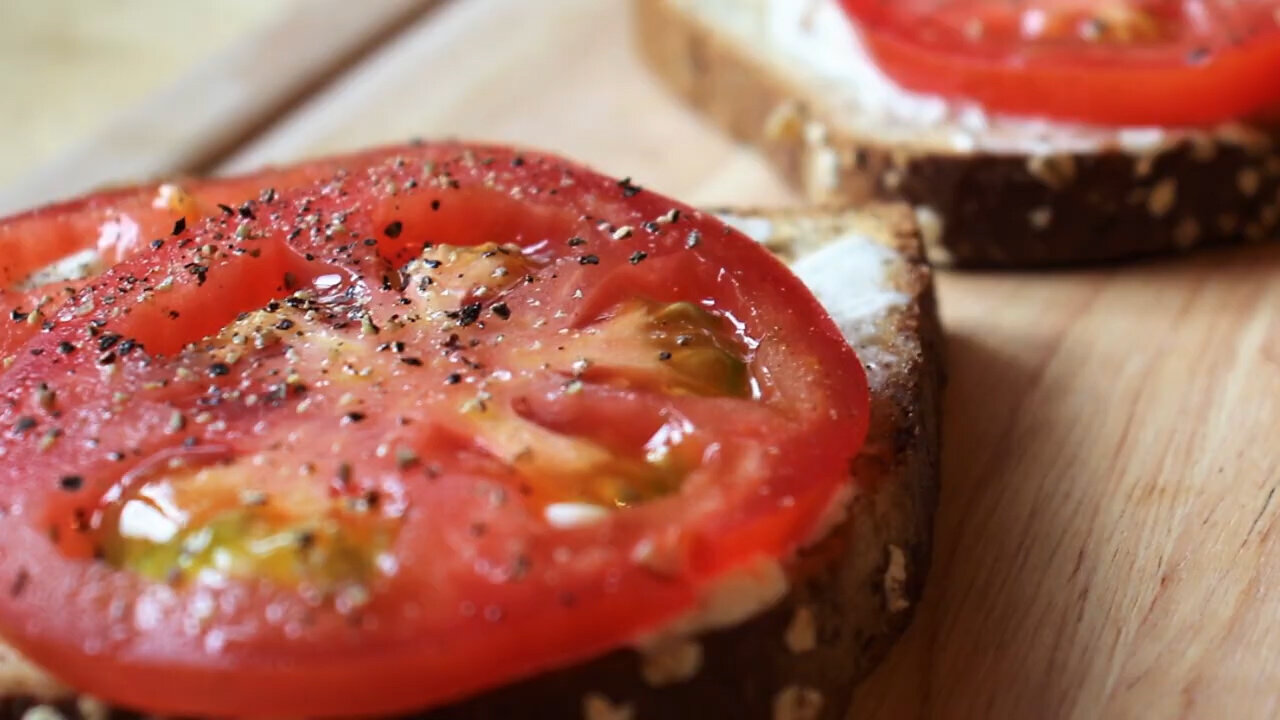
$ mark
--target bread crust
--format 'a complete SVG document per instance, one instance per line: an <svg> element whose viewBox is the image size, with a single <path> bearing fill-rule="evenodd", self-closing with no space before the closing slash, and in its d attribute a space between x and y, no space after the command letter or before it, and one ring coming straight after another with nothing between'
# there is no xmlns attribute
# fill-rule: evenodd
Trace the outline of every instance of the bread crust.
<svg viewBox="0 0 1280 720"><path fill-rule="evenodd" d="M690 677L659 685L645 679L646 654L629 649L491 691L462 702L417 716L425 720L507 720L511 718L609 720L702 719L721 708L737 720L834 720L845 715L855 683L873 668L907 625L921 593L929 564L934 510L938 491L940 394L942 383L941 339L930 271L924 260L920 235L907 206L895 205L842 213L734 210L735 215L769 219L773 230L767 244L784 258L816 248L815 235L829 239L850 229L891 249L886 287L906 299L886 312L854 347L865 355L892 356L893 362L875 368L869 436L851 471L861 490L854 498L845 521L786 567L790 589L781 602L740 624L667 646L699 655L679 675L692 668ZM66 698L43 703L68 718L125 720L139 714ZM28 697L0 700L0 718L18 719L42 701Z"/></svg>
<svg viewBox="0 0 1280 720"><path fill-rule="evenodd" d="M647 63L682 97L735 137L757 146L784 177L815 202L857 206L879 200L903 200L917 210L929 257L933 264L968 267L1037 267L1115 260L1228 242L1280 239L1280 125L1179 134L1151 151L1129 152L1117 143L1101 151L1040 155L976 150L971 152L889 143L846 130L824 103L766 65L748 49L665 0L633 0L636 40Z"/></svg>

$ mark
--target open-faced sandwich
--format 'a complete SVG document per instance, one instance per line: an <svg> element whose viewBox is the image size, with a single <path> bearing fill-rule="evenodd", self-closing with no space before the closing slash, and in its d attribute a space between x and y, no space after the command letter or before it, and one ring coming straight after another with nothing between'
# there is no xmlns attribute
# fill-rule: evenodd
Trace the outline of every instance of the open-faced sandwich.
<svg viewBox="0 0 1280 720"><path fill-rule="evenodd" d="M907 200L916 210L932 262L961 265L1046 265L1120 258L1238 239L1275 238L1280 220L1280 9L1273 0L635 0L639 43L650 63L670 85L732 133L759 146L786 176L818 201L856 204L887 198Z"/></svg>
<svg viewBox="0 0 1280 720"><path fill-rule="evenodd" d="M930 283L908 209L893 207L841 215L736 212L726 220L545 154L457 144L421 144L338 157L242 177L115 190L0 221L5 310L0 381L0 695L5 716L362 717L634 719L704 717L710 712L782 720L842 717L853 686L906 623L926 570L937 467L938 346ZM791 259L798 277L764 247Z"/></svg>

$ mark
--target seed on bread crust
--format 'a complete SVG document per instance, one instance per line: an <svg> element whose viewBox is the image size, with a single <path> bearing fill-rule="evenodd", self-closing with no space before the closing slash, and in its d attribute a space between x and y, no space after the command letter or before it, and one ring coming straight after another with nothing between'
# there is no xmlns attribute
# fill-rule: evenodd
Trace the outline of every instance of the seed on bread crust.
<svg viewBox="0 0 1280 720"><path fill-rule="evenodd" d="M1280 220L1280 204L1275 205L1268 205L1264 207L1260 214L1260 219L1264 227L1271 229L1275 227Z"/></svg>
<svg viewBox="0 0 1280 720"><path fill-rule="evenodd" d="M816 197L821 197L836 191L841 174L839 156L827 141L827 129L823 124L810 120L804 126L804 143L808 149L806 184L807 192Z"/></svg>
<svg viewBox="0 0 1280 720"><path fill-rule="evenodd" d="M582 698L582 714L583 720L635 720L634 708L627 704L616 704L603 694L592 692Z"/></svg>
<svg viewBox="0 0 1280 720"><path fill-rule="evenodd" d="M66 720L65 716L56 708L51 705L43 704L39 704L28 709L22 716L22 720Z"/></svg>
<svg viewBox="0 0 1280 720"><path fill-rule="evenodd" d="M85 695L76 698L76 709L80 716L84 720L107 720L111 715L111 709L102 702L95 698L90 696Z"/></svg>
<svg viewBox="0 0 1280 720"><path fill-rule="evenodd" d="M1146 204L1148 212L1155 218L1161 218L1168 214L1173 208L1177 201L1178 185L1176 178L1169 177L1161 180L1152 188Z"/></svg>
<svg viewBox="0 0 1280 720"><path fill-rule="evenodd" d="M919 205L914 207L915 218L923 239L927 245L939 243L944 233L944 227L942 218L933 208L926 205Z"/></svg>
<svg viewBox="0 0 1280 720"><path fill-rule="evenodd" d="M773 720L817 720L821 717L824 701L822 693L813 688L796 685L790 685L775 694Z"/></svg>
<svg viewBox="0 0 1280 720"><path fill-rule="evenodd" d="M1199 241L1201 231L1199 223L1194 217L1185 217L1180 220L1175 228L1173 237L1175 243L1179 248L1188 249L1192 247Z"/></svg>
<svg viewBox="0 0 1280 720"><path fill-rule="evenodd" d="M1034 229L1039 230L1043 230L1047 228L1051 225L1053 216L1053 207L1045 205L1032 209L1028 214L1028 223Z"/></svg>
<svg viewBox="0 0 1280 720"><path fill-rule="evenodd" d="M1134 165L1133 175L1135 179L1142 179L1148 177L1152 174L1158 155L1153 153L1143 153L1135 158Z"/></svg>
<svg viewBox="0 0 1280 720"><path fill-rule="evenodd" d="M904 180L904 173L900 168L894 167L885 170L882 176L881 184L884 189L889 192L896 192L901 187Z"/></svg>
<svg viewBox="0 0 1280 720"><path fill-rule="evenodd" d="M660 687L686 681L694 677L702 666L703 654L702 645L696 641L685 638L675 638L662 641L655 646L642 651L641 673L646 683L654 687Z"/></svg>
<svg viewBox="0 0 1280 720"><path fill-rule="evenodd" d="M804 130L804 124L799 107L797 102L790 100L778 104L766 119L764 128L765 136L772 140L793 140L800 137Z"/></svg>
<svg viewBox="0 0 1280 720"><path fill-rule="evenodd" d="M1203 133L1194 133L1189 137L1189 141L1191 148L1191 157L1196 160L1205 163L1210 162L1217 158L1218 152L1218 147L1216 143L1210 135Z"/></svg>
<svg viewBox="0 0 1280 720"><path fill-rule="evenodd" d="M1254 168L1250 167L1248 168L1242 168L1236 176L1236 185L1241 194L1247 197L1254 197L1258 192L1262 180L1260 172Z"/></svg>
<svg viewBox="0 0 1280 720"><path fill-rule="evenodd" d="M799 605L795 610L791 621L787 628L784 638L784 642L789 650L795 654L807 653L817 647L817 624L812 607L808 605Z"/></svg>
<svg viewBox="0 0 1280 720"><path fill-rule="evenodd" d="M1026 164L1028 173L1054 190L1061 190L1072 184L1076 177L1076 165L1074 157L1070 155L1037 155L1028 156Z"/></svg>
<svg viewBox="0 0 1280 720"><path fill-rule="evenodd" d="M896 545L890 544L888 548L888 564L883 578L886 607L890 613L898 613L910 607L911 602L906 592L907 582L906 557L902 549Z"/></svg>

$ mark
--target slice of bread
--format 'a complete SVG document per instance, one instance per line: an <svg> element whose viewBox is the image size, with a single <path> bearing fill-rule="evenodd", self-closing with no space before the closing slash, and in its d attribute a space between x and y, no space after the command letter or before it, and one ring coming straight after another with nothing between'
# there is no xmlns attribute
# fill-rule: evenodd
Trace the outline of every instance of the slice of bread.
<svg viewBox="0 0 1280 720"><path fill-rule="evenodd" d="M927 572L938 478L941 348L931 278L909 207L886 206L851 212L738 210L719 213L728 221L786 258L819 296L867 367L872 395L871 427L866 445L851 467L853 495L846 518L788 566L788 590L782 601L738 624L697 636L668 638L645 651L621 650L585 664L549 673L424 715L432 720L502 718L613 720L704 718L720 711L740 720L810 720L842 718L856 681L873 667L907 624ZM132 715L77 696L0 644L0 718L51 720L50 712L93 720Z"/></svg>
<svg viewBox="0 0 1280 720"><path fill-rule="evenodd" d="M936 264L966 266L1042 266L1124 258L1240 239L1262 240L1280 235L1280 123L1254 126L1235 124L1210 129L1108 128L992 116L976 108L901 90L875 68L836 0L634 0L637 38L642 55L668 84L725 130L760 148L787 179L816 202L859 205L881 199L905 200L914 207L923 230L929 259Z"/></svg>

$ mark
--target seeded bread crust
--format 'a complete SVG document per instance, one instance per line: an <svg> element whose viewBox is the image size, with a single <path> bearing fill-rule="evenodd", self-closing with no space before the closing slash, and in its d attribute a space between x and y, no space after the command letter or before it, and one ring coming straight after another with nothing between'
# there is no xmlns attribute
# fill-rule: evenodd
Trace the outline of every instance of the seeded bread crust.
<svg viewBox="0 0 1280 720"><path fill-rule="evenodd" d="M663 655L625 650L570 668L549 673L419 716L423 720L507 720L511 718L607 720L690 720L725 711L736 720L834 720L845 717L855 683L873 668L907 625L922 590L929 563L933 516L938 493L939 407L942 378L941 341L930 272L924 261L920 237L908 207L897 205L852 212L734 210L734 217L768 220L767 246L788 260L853 231L889 249L884 290L899 293L904 301L889 308L852 344L864 358L884 358L873 371L871 425L867 442L850 470L862 487L842 524L786 567L790 589L780 603L739 625L670 644ZM38 695L0 700L0 718L22 719L24 713L56 710L67 718L123 720L140 716L71 697L53 685ZM654 684L655 671L667 681Z"/></svg>
<svg viewBox="0 0 1280 720"><path fill-rule="evenodd" d="M1145 153L1126 152L1119 141L1104 151L1041 155L958 150L889 143L848 130L819 92L801 85L770 63L766 55L709 26L667 0L634 0L635 30L640 53L667 84L724 130L760 149L784 177L817 203L856 206L879 200L903 200L916 209L930 261L936 265L1030 267L1116 260L1240 240L1257 241L1280 238L1280 124L1184 133Z"/></svg>

